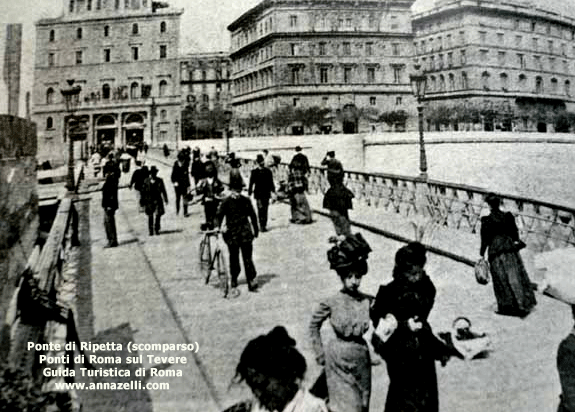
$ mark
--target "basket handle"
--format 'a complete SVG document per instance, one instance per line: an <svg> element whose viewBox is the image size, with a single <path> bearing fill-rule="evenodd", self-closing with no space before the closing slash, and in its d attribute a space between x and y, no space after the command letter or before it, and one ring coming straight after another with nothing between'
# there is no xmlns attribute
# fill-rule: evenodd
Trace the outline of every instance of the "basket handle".
<svg viewBox="0 0 575 412"><path fill-rule="evenodd" d="M471 328L471 324L470 320L467 317L461 316L455 319L452 324L452 328L455 329L455 325L460 321L464 321L467 322L468 326L466 327Z"/></svg>

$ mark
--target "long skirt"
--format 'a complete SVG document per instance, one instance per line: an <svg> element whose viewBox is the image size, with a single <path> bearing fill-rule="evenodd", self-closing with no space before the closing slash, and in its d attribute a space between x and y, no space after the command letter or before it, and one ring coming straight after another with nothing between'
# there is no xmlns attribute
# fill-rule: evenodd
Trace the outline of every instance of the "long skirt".
<svg viewBox="0 0 575 412"><path fill-rule="evenodd" d="M294 223L304 224L312 222L312 215L310 207L306 197L304 193L294 193L291 198L291 222Z"/></svg>
<svg viewBox="0 0 575 412"><path fill-rule="evenodd" d="M325 348L325 368L328 391L328 407L331 412L368 412L369 404L371 389L371 363L367 344L363 343L345 341L338 338L334 338L328 342Z"/></svg>
<svg viewBox="0 0 575 412"><path fill-rule="evenodd" d="M504 252L494 257L490 262L490 268L494 292L497 302L499 312L504 314L515 315L526 315L536 304L536 300L532 286L521 258L518 252Z"/></svg>

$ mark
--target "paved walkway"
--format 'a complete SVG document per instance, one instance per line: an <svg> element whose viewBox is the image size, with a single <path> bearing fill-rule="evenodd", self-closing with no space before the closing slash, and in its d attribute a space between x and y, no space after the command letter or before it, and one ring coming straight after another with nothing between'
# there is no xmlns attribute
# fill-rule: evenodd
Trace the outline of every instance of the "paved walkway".
<svg viewBox="0 0 575 412"><path fill-rule="evenodd" d="M170 390L91 392L81 392L85 411L179 411L216 412L250 395L245 385L230 385L240 353L247 341L279 324L284 325L295 339L308 362L307 383L312 382L320 371L313 359L307 328L312 310L320 299L336 292L341 282L328 266L326 252L333 227L326 218L315 214L315 224L304 226L289 225L289 206L274 203L270 209L270 231L262 234L254 243L254 258L261 290L257 293L249 293L242 274L240 278L240 298L228 300L221 298L215 282L206 286L198 270L199 226L204 217L200 205L192 206L190 217L176 216L173 191L169 182L169 169L159 162L160 175L166 182L170 200L160 236L148 236L146 216L138 213L134 193L127 188L120 191L120 209L116 217L120 246L112 249L102 248L106 243L99 192L93 192L85 222L89 227L91 266L91 281L85 319L79 319L83 340L96 342L177 343L198 342L199 352L187 354L188 364L169 366L166 370L182 370L182 377L151 377L148 382L170 382ZM452 360L444 369L437 365L441 412L476 411L555 412L560 391L555 364L556 347L572 326L569 307L542 296L535 312L525 320L496 316L492 288L475 284L471 268L442 257L429 255L427 269L438 291L430 321L435 331L447 330L455 316L468 316L476 328L491 333L495 349L489 358L470 362ZM370 270L361 285L366 293L376 294L378 284L390 282L394 253L403 244L362 231L373 250L369 260ZM388 382L384 364L373 368L373 388L370 411L382 411ZM125 358L135 354L116 352L126 367ZM143 366L149 368L153 366L144 358ZM99 352L100 356L109 356L109 352ZM81 327L86 322L94 326ZM107 381L122 381L120 377ZM142 351L145 356L154 352Z"/></svg>

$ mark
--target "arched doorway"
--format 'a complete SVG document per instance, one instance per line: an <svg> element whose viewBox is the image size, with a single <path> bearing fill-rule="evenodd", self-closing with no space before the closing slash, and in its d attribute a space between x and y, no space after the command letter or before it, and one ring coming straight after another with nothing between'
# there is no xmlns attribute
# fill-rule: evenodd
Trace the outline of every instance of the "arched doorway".
<svg viewBox="0 0 575 412"><path fill-rule="evenodd" d="M95 128L96 142L96 147L105 147L111 149L115 147L116 133L117 128L116 119L115 115L101 115L96 121Z"/></svg>
<svg viewBox="0 0 575 412"><path fill-rule="evenodd" d="M131 113L125 118L124 125L124 141L126 146L130 146L139 147L144 141L144 117L139 113Z"/></svg>

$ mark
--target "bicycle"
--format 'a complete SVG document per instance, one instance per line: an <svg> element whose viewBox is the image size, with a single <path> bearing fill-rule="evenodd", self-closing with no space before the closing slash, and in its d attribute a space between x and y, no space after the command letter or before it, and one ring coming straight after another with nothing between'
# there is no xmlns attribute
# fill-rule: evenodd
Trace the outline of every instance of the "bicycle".
<svg viewBox="0 0 575 412"><path fill-rule="evenodd" d="M216 270L224 298L228 297L228 295L230 288L230 283L225 260L221 245L220 229L212 229L203 231L202 230L203 236L200 243L199 253L200 269L204 275L206 284L209 284L212 271Z"/></svg>

